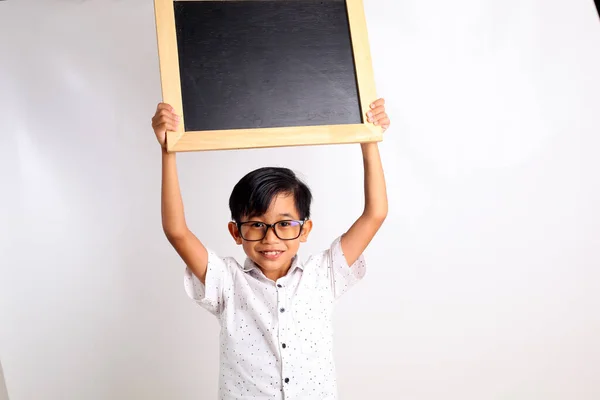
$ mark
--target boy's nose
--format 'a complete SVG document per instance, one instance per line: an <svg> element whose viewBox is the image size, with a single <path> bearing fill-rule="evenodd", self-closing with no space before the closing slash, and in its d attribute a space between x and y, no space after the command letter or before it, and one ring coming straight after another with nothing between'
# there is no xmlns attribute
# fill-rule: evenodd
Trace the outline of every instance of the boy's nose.
<svg viewBox="0 0 600 400"><path fill-rule="evenodd" d="M264 236L263 241L270 242L277 242L279 239L276 235L274 231L274 227L268 227L267 230L265 237Z"/></svg>

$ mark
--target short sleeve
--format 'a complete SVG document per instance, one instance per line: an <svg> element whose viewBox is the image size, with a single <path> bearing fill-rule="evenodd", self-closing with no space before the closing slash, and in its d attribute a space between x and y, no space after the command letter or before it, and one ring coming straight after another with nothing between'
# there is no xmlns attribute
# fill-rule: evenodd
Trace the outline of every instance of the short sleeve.
<svg viewBox="0 0 600 400"><path fill-rule="evenodd" d="M330 272L331 284L333 292L334 298L338 298L344 294L364 277L366 273L366 265L364 256L362 253L359 257L352 265L348 265L341 246L341 237L338 237L332 244L327 253L328 265Z"/></svg>
<svg viewBox="0 0 600 400"><path fill-rule="evenodd" d="M231 281L228 276L227 260L219 257L213 252L207 249L208 256L207 272L204 285L193 272L187 266L184 273L184 287L188 296L201 306L217 317L221 313L224 303L223 294L225 291L225 286Z"/></svg>

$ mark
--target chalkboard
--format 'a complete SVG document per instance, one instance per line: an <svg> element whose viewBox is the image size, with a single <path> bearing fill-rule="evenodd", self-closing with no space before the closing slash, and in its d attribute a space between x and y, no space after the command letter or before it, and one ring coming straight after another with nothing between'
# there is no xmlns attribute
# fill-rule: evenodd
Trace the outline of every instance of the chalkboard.
<svg viewBox="0 0 600 400"><path fill-rule="evenodd" d="M163 100L172 105L183 118L183 126L179 132L167 132L167 149L171 151L185 151L381 141L381 129L365 122L364 114L369 103L376 99L364 15L361 0L232 0L211 1L197 0L155 0L155 5Z"/></svg>

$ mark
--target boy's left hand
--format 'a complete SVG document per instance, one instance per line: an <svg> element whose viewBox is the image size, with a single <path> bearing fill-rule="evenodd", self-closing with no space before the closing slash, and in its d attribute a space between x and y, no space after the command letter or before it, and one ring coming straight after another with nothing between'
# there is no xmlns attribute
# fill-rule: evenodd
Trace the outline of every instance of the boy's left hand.
<svg viewBox="0 0 600 400"><path fill-rule="evenodd" d="M375 124L373 125L381 126L384 131L388 129L391 123L389 118L385 110L385 99L381 98L370 104L371 109L367 113L367 118L368 122Z"/></svg>

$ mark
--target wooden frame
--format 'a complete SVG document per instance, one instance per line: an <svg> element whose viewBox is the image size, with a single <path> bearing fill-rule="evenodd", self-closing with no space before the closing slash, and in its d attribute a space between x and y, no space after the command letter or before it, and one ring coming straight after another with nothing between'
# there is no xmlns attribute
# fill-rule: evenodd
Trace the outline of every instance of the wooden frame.
<svg viewBox="0 0 600 400"><path fill-rule="evenodd" d="M377 142L383 139L382 128L368 123L365 116L371 102L377 98L365 17L362 0L345 0L348 16L356 72L358 95L364 123L358 124L301 126L270 128L236 129L197 131L185 131L185 117L183 109L174 9L174 2L187 0L154 0L158 51L163 102L170 104L182 118L179 131L167 131L167 151L173 152L258 148L271 147Z"/></svg>

